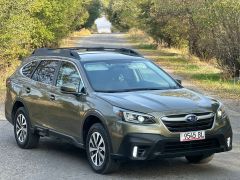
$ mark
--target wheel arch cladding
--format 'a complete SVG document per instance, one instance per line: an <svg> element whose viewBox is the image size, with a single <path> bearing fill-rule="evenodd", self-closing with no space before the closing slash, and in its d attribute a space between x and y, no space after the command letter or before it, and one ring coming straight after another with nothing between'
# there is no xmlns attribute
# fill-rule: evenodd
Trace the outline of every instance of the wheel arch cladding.
<svg viewBox="0 0 240 180"><path fill-rule="evenodd" d="M13 106L11 116L12 118L12 122L14 122L14 117L18 109L21 107L25 108L25 106L23 102L18 100L16 100Z"/></svg>
<svg viewBox="0 0 240 180"><path fill-rule="evenodd" d="M95 113L93 114L89 114L85 120L84 119L84 123L82 129L82 133L83 141L84 145L86 145L86 141L88 132L92 125L96 123L100 123L104 128L105 129L107 134L110 139L112 139L109 137L111 137L109 133L108 129L102 117L99 117L99 115ZM111 150L112 152L112 142L108 142L110 143Z"/></svg>

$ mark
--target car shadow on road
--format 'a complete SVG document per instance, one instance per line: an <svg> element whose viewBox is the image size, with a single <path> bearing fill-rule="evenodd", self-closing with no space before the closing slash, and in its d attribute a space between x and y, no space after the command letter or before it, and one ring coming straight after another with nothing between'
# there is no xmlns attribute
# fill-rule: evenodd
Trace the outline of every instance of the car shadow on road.
<svg viewBox="0 0 240 180"><path fill-rule="evenodd" d="M173 158L169 159L164 159L145 161L129 161L122 163L121 168L115 173L104 176L106 178L110 178L110 179L114 178L120 179L124 178L131 179L138 178L143 179L152 178L163 177L167 179L176 177L179 178L192 177L196 179L203 177L207 178L212 176L217 177L222 174L226 175L231 173L229 170L217 165L213 163L196 165L187 163L187 161L183 158ZM65 165L69 163L69 166L72 166L72 161L74 158L74 165L78 164L81 166L86 165L86 169L88 173L92 173L96 176L91 170L90 166L88 164L86 154L84 150L80 149L69 143L59 140L47 138L42 138L44 139L40 144L39 148L43 151L48 150L53 154L59 156L60 159L64 157Z"/></svg>

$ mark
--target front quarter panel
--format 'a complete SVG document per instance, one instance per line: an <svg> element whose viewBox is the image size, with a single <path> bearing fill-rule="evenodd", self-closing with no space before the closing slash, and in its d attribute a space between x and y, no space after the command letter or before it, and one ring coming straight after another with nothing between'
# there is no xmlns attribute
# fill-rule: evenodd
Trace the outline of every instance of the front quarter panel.
<svg viewBox="0 0 240 180"><path fill-rule="evenodd" d="M94 116L98 117L104 126L107 132L110 136L112 136L112 132L110 127L115 123L113 122L117 120L115 119L109 118L113 111L113 106L109 103L97 97L93 94L92 95L86 96L86 99L84 104L84 108L83 113L84 111L83 120L81 124L81 134L83 133L83 128L85 120L90 116ZM83 138L83 137L81 136L81 138ZM82 139L82 143L83 141L83 139Z"/></svg>

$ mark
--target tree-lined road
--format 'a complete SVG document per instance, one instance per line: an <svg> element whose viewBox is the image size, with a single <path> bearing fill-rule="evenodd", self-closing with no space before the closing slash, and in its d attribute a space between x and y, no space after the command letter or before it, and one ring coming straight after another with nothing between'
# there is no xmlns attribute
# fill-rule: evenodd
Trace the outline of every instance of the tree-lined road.
<svg viewBox="0 0 240 180"><path fill-rule="evenodd" d="M41 138L39 146L37 149L29 150L23 150L18 147L15 141L13 133L13 127L5 120L3 116L0 116L0 180L17 179L32 179L36 180L41 179L122 179L175 179L173 178L183 179L240 179L240 111L230 108L229 110L234 133L234 139L233 143L234 149L230 152L226 153L216 154L214 159L210 164L204 165L194 165L188 164L184 158L168 159L143 162L142 161L130 162L124 163L119 171L113 174L105 176L96 174L91 170L84 151L79 149L68 143L57 139ZM91 36L83 38L77 43L77 46L91 46L124 47L130 47L123 34L95 34ZM0 105L0 110L3 111L2 107Z"/></svg>

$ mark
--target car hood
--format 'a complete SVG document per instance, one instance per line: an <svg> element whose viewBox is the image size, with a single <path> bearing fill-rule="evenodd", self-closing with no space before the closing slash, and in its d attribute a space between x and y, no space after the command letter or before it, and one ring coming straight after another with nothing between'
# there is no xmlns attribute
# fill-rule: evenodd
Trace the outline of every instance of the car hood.
<svg viewBox="0 0 240 180"><path fill-rule="evenodd" d="M183 88L179 89L167 90L142 91L114 93L97 93L98 97L110 103L114 106L129 110L146 113L160 112L179 113L200 112L213 111L218 107L218 102L212 99L200 94L190 90Z"/></svg>

